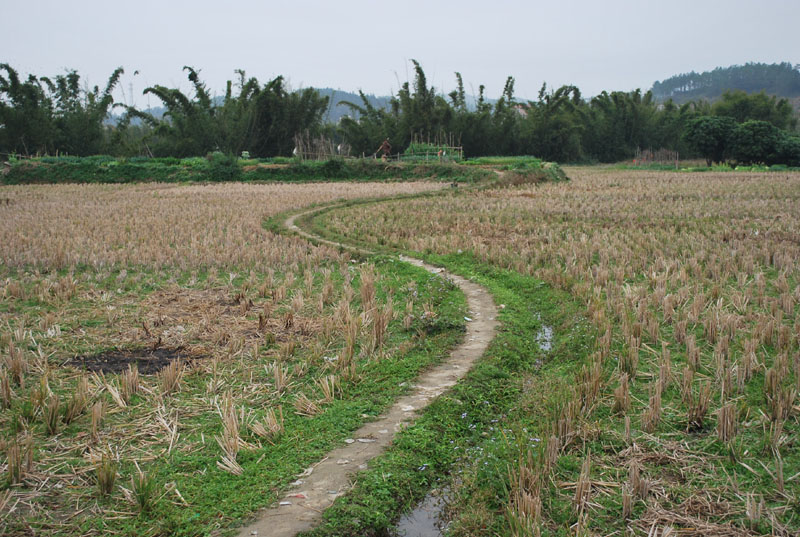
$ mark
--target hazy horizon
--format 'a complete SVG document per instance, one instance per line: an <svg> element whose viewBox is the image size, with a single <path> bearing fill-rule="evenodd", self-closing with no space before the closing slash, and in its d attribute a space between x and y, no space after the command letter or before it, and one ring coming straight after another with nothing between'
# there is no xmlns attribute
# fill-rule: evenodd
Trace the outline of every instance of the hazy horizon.
<svg viewBox="0 0 800 537"><path fill-rule="evenodd" d="M631 1L546 3L532 2L523 4L502 0L488 4L476 1L427 3L416 0L391 6L361 0L344 2L236 2L224 5L209 1L159 3L147 0L125 6L92 0L67 4L48 0L4 5L7 25L0 37L1 59L23 75L54 76L75 68L85 83L102 86L117 66L126 68L117 94L127 103L143 107L160 105L159 99L141 95L144 88L156 84L190 90L183 65L194 66L213 94L224 94L226 81L236 79L235 69L243 69L263 82L282 74L294 89L311 86L382 95L394 94L403 82L414 79L410 58L418 60L435 90L446 94L455 87L455 71L461 72L468 93L477 94L479 84L485 84L487 97L498 98L508 75L516 79L516 96L534 100L543 82L552 88L573 83L588 97L604 90L648 90L654 82L688 71L700 72L747 62L800 62L800 58L790 56L800 48L796 25L800 17L800 3L777 0L761 2L746 0L692 2L677 0L666 9Z"/></svg>

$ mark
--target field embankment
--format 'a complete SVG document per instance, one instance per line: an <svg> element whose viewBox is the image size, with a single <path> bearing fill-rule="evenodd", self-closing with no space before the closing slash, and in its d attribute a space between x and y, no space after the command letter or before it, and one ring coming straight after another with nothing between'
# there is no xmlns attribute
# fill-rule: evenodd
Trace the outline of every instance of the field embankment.
<svg viewBox="0 0 800 537"><path fill-rule="evenodd" d="M124 159L103 156L93 157L47 157L17 160L6 165L0 175L0 181L4 184L118 183L163 182L229 182L234 181L257 182L303 182L400 180L407 181L435 179L452 182L475 182L491 177L491 173L479 168L464 167L455 163L384 161L373 159L333 159L325 161L304 161L284 158L247 160L215 153L205 158L155 158L135 157Z"/></svg>

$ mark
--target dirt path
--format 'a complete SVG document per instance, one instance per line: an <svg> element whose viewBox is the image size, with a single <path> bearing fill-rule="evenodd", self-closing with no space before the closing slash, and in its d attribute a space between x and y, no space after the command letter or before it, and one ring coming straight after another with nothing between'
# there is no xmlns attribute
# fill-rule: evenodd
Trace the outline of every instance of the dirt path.
<svg viewBox="0 0 800 537"><path fill-rule="evenodd" d="M413 422L418 412L464 376L476 360L482 356L495 334L497 309L489 292L479 285L413 258L400 257L404 261L451 279L466 295L470 319L464 341L452 350L451 354L443 363L423 373L417 380L411 393L400 398L378 419L363 426L343 446L332 451L322 460L306 470L298 479L277 506L262 511L255 521L240 530L239 536L289 537L312 528L321 520L322 513L339 496L343 495L352 486L352 474L367 467L368 461L379 455L390 445L395 433ZM285 223L286 228L314 241L365 253L371 252L338 243L310 234L296 226L295 219L322 209L315 209L288 218Z"/></svg>

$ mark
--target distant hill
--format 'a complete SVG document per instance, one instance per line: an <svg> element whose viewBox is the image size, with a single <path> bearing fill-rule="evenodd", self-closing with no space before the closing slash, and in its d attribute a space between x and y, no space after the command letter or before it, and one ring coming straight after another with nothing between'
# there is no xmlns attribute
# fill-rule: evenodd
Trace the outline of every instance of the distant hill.
<svg viewBox="0 0 800 537"><path fill-rule="evenodd" d="M700 73L693 72L677 75L653 84L652 91L656 99L663 101L670 99L680 104L693 100L705 99L712 101L719 97L727 90L742 90L749 93L755 93L763 91L768 94L792 99L800 97L800 64L796 65L786 62L777 64L751 63L726 67L718 67L712 71Z"/></svg>

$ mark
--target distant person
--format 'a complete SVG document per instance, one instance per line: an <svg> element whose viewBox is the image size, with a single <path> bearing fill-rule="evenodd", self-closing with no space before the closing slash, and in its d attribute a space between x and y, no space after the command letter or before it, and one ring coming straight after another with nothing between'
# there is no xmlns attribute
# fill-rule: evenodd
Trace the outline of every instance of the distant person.
<svg viewBox="0 0 800 537"><path fill-rule="evenodd" d="M381 160L387 160L391 153L391 145L388 138L386 138L381 145L376 153L381 152Z"/></svg>

